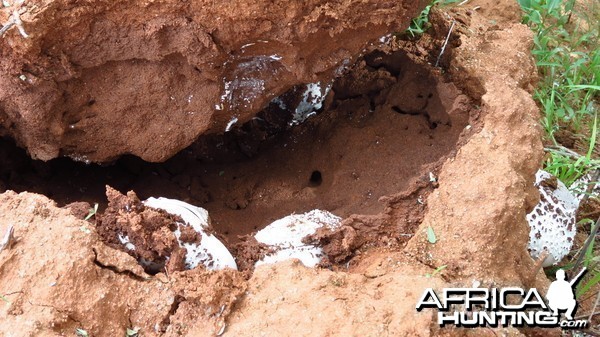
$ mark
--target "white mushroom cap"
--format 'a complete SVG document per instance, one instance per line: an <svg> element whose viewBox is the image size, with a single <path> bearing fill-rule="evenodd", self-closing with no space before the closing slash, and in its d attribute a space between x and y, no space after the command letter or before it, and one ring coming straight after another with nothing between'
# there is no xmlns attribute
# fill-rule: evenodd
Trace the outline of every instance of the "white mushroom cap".
<svg viewBox="0 0 600 337"><path fill-rule="evenodd" d="M535 186L538 187L540 194L540 201L532 211L527 216L527 220L530 226L530 239L528 248L532 257L536 260L545 249L549 254L542 264L545 268L561 261L571 250L576 232L576 212L579 205L579 199L571 193L563 183L556 179L556 188L551 187L552 184L543 184L543 182L554 178L551 174L540 169L536 174L536 181Z"/></svg>
<svg viewBox="0 0 600 337"><path fill-rule="evenodd" d="M293 258L299 259L306 267L314 267L319 263L323 255L322 248L318 246L303 243L302 240L307 236L315 233L317 229L325 227L332 229L338 227L342 219L329 212L320 210L313 210L303 214L296 214L285 217L274 222L269 225L255 234L255 238L257 241L267 245L275 251L256 262L255 267L264 264L268 264Z"/></svg>
<svg viewBox="0 0 600 337"><path fill-rule="evenodd" d="M207 234L207 230L210 228L208 212L204 209L178 200L163 198L159 198L150 198L144 201L145 206L161 209L169 213L179 216L195 230L201 237L200 243L184 243L180 241L180 237L181 233L179 227L184 224L178 224L178 228L174 233L180 245L187 250L185 265L187 269L192 269L196 267L201 263L205 265L208 270L218 270L226 268L237 269L236 263L233 257L226 247L213 234Z"/></svg>

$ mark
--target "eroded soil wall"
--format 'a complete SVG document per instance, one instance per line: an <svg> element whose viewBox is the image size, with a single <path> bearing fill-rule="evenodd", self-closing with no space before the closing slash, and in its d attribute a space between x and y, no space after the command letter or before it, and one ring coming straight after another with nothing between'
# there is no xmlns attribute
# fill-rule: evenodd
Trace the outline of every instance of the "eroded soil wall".
<svg viewBox="0 0 600 337"><path fill-rule="evenodd" d="M318 82L328 83L341 66L351 64L369 43L390 32L404 29L427 1L310 1L301 3L292 1L224 2L198 1L82 1L53 0L16 3L0 10L0 21L11 22L18 16L29 38L21 36L16 26L10 29L1 41L0 78L0 134L10 135L35 158L46 160L65 155L81 161L106 162L125 154L132 154L153 162L163 161L189 145L201 134L208 132L223 132L227 123L235 116L243 124L272 99L298 84Z"/></svg>

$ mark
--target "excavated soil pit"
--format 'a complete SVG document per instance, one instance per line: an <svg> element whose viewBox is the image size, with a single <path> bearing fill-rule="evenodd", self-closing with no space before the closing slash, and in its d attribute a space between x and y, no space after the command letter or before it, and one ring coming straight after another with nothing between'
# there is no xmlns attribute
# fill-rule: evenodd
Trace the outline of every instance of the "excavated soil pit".
<svg viewBox="0 0 600 337"><path fill-rule="evenodd" d="M205 136L164 164L150 164L129 156L108 165L87 165L62 158L48 162L33 161L7 139L0 144L0 188L45 194L7 192L0 194L0 229L3 234L7 223L14 227L14 242L0 254L0 291L7 304L0 308L0 331L13 332L15 326L23 327L23 335L68 335L81 328L92 336L116 336L138 326L143 336L255 336L259 334L317 336L365 335L445 336L522 335L514 326L471 330L438 326L436 310L415 311L415 305L426 288L440 289L481 283L482 287L535 287L544 293L549 283L526 250L529 233L526 215L540 199L533 182L542 159L538 110L531 97L536 71L531 52L532 32L520 22L520 7L515 1L471 0L446 12L432 11L432 28L416 43L402 41L389 61L379 50L365 56L337 82L319 114L289 129L290 113L280 115L274 103L245 125L235 125L226 134ZM84 218L90 205L75 204L71 211L55 207L79 201L98 202L105 211L105 184L124 192L134 190L140 198L163 196L182 200L208 209L214 227L238 259L245 250L235 248L240 235L249 234L283 216L320 207L345 218L335 233L318 232L311 240L319 241L334 268L306 268L295 260L258 267L248 274L226 269L216 272L201 268L148 275L132 257L106 243ZM292 107L304 89L300 86L279 98ZM439 70L426 65L435 63L448 34L450 39ZM462 96L449 79L473 99ZM169 223L156 221L163 228L173 229ZM560 335L546 329L541 335ZM435 232L436 241L427 236Z"/></svg>
<svg viewBox="0 0 600 337"><path fill-rule="evenodd" d="M29 160L24 153L5 141L2 147L3 166L0 175L6 189L37 192L48 196L62 205L77 201L105 203L105 184L124 192L134 190L141 199L159 196L183 200L209 210L213 228L233 243L242 235L249 234L286 215L317 209L327 210L344 218L354 214L374 215L382 212L386 204L379 198L397 193L410 195L407 214L422 212L424 197L435 184L435 175L444 159L452 155L460 142L473 131L468 119L476 113L468 98L422 60L401 50L388 54L376 49L366 56L343 77L335 82L321 112L300 125L290 126L293 112L281 108L286 104L292 107L302 90L296 88L272 103L254 119L223 134L203 136L193 145L163 164L146 163L134 157L123 158L110 165L87 165L63 159L53 160L47 163ZM419 221L407 216L410 226L397 230L410 232Z"/></svg>

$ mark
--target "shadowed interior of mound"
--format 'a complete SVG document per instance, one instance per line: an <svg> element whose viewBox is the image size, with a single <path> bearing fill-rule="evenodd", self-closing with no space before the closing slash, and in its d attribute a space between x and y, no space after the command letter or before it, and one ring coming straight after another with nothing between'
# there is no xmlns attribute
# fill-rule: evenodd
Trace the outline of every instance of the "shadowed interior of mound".
<svg viewBox="0 0 600 337"><path fill-rule="evenodd" d="M152 174L133 174L130 162L124 161L107 168L112 178L85 182L85 200L94 197L98 184L129 183L126 188L133 190L125 196L110 187L107 191L109 205L98 217L97 228L105 242L134 256L148 273L182 270L181 260L186 258L186 252L179 249L174 233L176 220L162 217L143 205L137 198L166 197L189 201L208 210L208 227L232 250L240 270L250 270L268 251L253 239L256 232L278 219L291 214L323 209L361 224L360 228L354 228L353 239L343 248L330 249L320 265L337 266L349 263L355 258L355 251L363 246L386 246L398 249L405 244L420 222L425 209L424 198L438 186L436 176L443 161L453 156L457 148L480 128L478 111L471 100L450 82L416 56L399 49L386 52L377 50L369 54L331 86L331 95L318 114L300 123L294 120L296 110L287 108L301 105L305 88L297 88L276 99L252 121L236 126L223 134L201 138L183 154L162 165L139 163L138 171L152 170ZM306 244L321 245L323 241L333 241L321 228L315 237L305 238ZM75 191L57 192L56 181L49 188L55 200L61 201L61 194L72 198ZM95 167L79 165L82 177ZM157 169L167 174L165 181ZM201 184L190 183L194 179L200 180ZM175 169L179 170L176 175L169 174Z"/></svg>
<svg viewBox="0 0 600 337"><path fill-rule="evenodd" d="M299 123L296 113L305 100L306 86L298 86L274 100L251 121L232 125L228 132L202 137L187 149L162 164L152 164L133 157L122 158L110 165L81 164L65 159L43 162L30 160L23 152L6 142L0 149L0 155L6 164L0 168L0 180L6 189L41 193L64 205L81 201L100 204L101 212L106 208L105 186L109 185L122 192L133 191L143 200L153 196L182 200L209 211L212 228L232 245L240 241L240 236L249 235L290 214L322 209L341 217L362 214L371 215L371 219L365 222L373 229L364 241L379 245L403 245L409 237L400 235L413 233L426 207L423 201L436 186L436 175L443 162L454 155L457 148L480 129L480 111L474 102L437 70L426 63L433 55L418 55L403 50L397 43L386 51L377 49L369 53L332 85L320 108L308 111L312 116ZM378 216L382 211L395 212L394 218L402 219L400 224ZM349 250L344 258L336 257L335 263L345 262L353 254ZM403 194L390 203L388 195Z"/></svg>

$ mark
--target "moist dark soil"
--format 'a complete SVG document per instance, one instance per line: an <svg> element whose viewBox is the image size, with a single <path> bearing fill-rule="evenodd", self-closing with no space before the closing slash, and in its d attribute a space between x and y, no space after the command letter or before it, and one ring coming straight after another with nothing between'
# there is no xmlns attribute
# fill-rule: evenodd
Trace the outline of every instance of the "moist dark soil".
<svg viewBox="0 0 600 337"><path fill-rule="evenodd" d="M64 158L44 162L31 160L8 140L0 140L0 157L5 164L0 168L0 188L41 193L64 205L77 201L101 204L101 211L106 207L104 194L105 184L122 191L135 191L141 199L159 196L178 199L203 207L209 211L213 228L233 244L243 235L249 234L286 215L308 211L317 208L327 210L345 218L353 214L374 215L382 212L387 204L381 197L399 193L409 200L402 204L408 211L423 211L423 199L436 183L436 172L446 158L452 156L459 143L477 128L473 120L478 114L468 98L421 58L401 50L387 53L377 50L366 56L332 85L332 90L319 114L296 126L289 126L293 111L272 103L254 119L223 134L203 136L187 149L162 164L147 163L133 156L126 156L109 165L81 164ZM289 104L296 102L303 88L297 87L280 97L282 101ZM361 222L374 223L363 218Z"/></svg>

